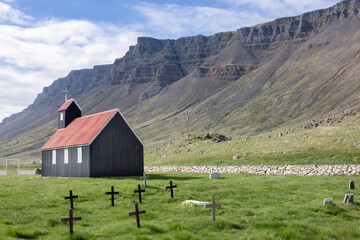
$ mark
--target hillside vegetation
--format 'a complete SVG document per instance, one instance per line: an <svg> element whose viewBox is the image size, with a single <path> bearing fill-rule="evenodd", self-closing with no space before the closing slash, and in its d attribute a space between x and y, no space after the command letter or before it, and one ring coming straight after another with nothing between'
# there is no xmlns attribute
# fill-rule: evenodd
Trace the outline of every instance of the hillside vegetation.
<svg viewBox="0 0 360 240"><path fill-rule="evenodd" d="M279 129L251 136L234 136L231 140L218 143L214 140L217 134L211 134L214 138L208 139L204 139L205 133L198 133L192 132L188 141L186 135L175 139L162 144L158 144L146 150L145 161L145 165L277 165L314 164L323 165L327 164L331 165L336 164L360 164L360 124L359 115L347 118L339 123L329 124L325 124L315 128L307 129L301 128L287 129L282 131Z"/></svg>

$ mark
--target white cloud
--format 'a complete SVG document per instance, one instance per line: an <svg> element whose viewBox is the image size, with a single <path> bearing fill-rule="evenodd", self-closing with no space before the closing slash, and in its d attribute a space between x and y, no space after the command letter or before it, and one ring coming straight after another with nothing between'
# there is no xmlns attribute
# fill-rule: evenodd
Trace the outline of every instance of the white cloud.
<svg viewBox="0 0 360 240"><path fill-rule="evenodd" d="M55 79L66 76L70 71L75 69L90 68L94 65L112 63L115 59L124 55L130 46L135 44L137 37L142 34L129 27L120 27L109 24L96 24L90 21L78 20L55 20L35 22L27 26L18 25L24 23L27 15L11 8L6 11L14 14L2 15L3 20L0 24L0 115L0 122L4 118L25 108L34 101L37 94L41 92L43 87L51 84ZM3 24L7 18L12 23L17 25ZM1 3L0 7L7 4Z"/></svg>
<svg viewBox="0 0 360 240"><path fill-rule="evenodd" d="M224 2L234 7L241 8L246 8L246 9L258 12L260 9L264 13L269 16L276 17L280 17L301 14L305 12L326 8L332 6L340 0L303 0L299 1L293 0L217 0L220 2Z"/></svg>
<svg viewBox="0 0 360 240"><path fill-rule="evenodd" d="M171 4L163 5L149 4L145 3L134 8L146 19L146 29L151 31L160 37L181 37L185 35L212 34L223 31L228 31L235 30L243 26L250 26L262 22L270 20L270 19L261 15L243 11L238 11L234 9L224 9L209 7L190 7Z"/></svg>
<svg viewBox="0 0 360 240"><path fill-rule="evenodd" d="M24 13L16 9L13 9L10 5L0 2L0 23L6 22L5 23L9 22L15 24L24 25L28 25L34 18L31 16L27 15Z"/></svg>

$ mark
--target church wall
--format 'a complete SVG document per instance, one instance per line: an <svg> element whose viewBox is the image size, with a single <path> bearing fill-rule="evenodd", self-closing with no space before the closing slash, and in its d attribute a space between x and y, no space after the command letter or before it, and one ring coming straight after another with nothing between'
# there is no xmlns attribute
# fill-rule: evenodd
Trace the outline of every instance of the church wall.
<svg viewBox="0 0 360 240"><path fill-rule="evenodd" d="M144 167L143 154L143 146L136 136L118 112L113 118L93 142L90 146L91 157L90 170L90 176L93 177L116 176L142 176Z"/></svg>
<svg viewBox="0 0 360 240"><path fill-rule="evenodd" d="M47 176L70 177L89 177L90 175L89 167L90 147L85 145L82 149L82 162L80 163L77 162L77 147L73 147L67 148L69 153L68 160L67 164L64 163L64 148L56 150L56 164L52 164L52 150L48 150L42 151L42 176Z"/></svg>

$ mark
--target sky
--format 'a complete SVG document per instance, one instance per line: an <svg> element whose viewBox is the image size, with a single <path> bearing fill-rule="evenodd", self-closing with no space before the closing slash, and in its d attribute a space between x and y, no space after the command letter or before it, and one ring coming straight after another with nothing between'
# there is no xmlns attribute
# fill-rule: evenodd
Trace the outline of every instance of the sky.
<svg viewBox="0 0 360 240"><path fill-rule="evenodd" d="M242 27L248 27L282 17L298 15L310 11L330 7L341 0L200 0L148 1L124 0L0 0L0 122L6 117L21 111L34 102L37 95L42 92L43 87L49 86L56 79L67 76L71 70L91 68L95 65L108 64L113 63L115 59L123 56L131 45L135 45L137 37L145 36L163 39L175 39L186 36L205 35L212 35L218 32L233 31Z"/></svg>

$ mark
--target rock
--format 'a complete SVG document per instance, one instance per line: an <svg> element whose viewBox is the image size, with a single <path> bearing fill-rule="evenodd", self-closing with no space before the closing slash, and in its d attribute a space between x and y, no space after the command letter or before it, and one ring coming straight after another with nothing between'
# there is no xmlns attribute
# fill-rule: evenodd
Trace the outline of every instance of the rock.
<svg viewBox="0 0 360 240"><path fill-rule="evenodd" d="M237 155L236 155L232 157L232 160L237 160L241 158Z"/></svg>
<svg viewBox="0 0 360 240"><path fill-rule="evenodd" d="M360 142L356 142L351 146L356 147L360 146Z"/></svg>
<svg viewBox="0 0 360 240"><path fill-rule="evenodd" d="M164 155L160 157L162 158L160 159L164 159L168 156Z"/></svg>
<svg viewBox="0 0 360 240"><path fill-rule="evenodd" d="M206 140L207 139L211 139L212 138L210 134L208 133L206 134L204 134L206 135L202 138Z"/></svg>

